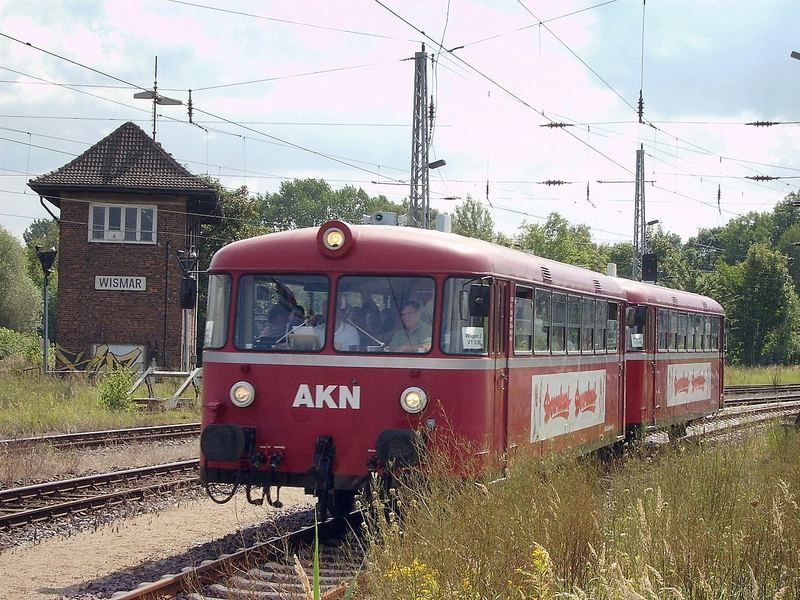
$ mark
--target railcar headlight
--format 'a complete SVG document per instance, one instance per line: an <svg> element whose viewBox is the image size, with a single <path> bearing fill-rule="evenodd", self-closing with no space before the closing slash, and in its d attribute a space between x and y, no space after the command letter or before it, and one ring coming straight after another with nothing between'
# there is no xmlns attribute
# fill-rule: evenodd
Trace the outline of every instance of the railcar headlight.
<svg viewBox="0 0 800 600"><path fill-rule="evenodd" d="M330 227L324 234L323 239L323 243L326 248L330 250L337 250L343 246L346 238L344 232L340 229L336 227Z"/></svg>
<svg viewBox="0 0 800 600"><path fill-rule="evenodd" d="M246 381L239 381L232 386L230 392L230 398L232 403L238 407L244 408L252 404L255 398L255 390L252 384Z"/></svg>
<svg viewBox="0 0 800 600"><path fill-rule="evenodd" d="M418 387L409 387L400 395L400 402L403 409L408 413L415 414L422 412L427 405L428 400L426 392L422 389Z"/></svg>

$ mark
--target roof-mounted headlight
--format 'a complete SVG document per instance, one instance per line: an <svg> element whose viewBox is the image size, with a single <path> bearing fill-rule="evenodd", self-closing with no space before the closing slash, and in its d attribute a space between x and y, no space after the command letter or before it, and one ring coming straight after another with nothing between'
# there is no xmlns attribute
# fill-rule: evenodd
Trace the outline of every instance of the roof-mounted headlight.
<svg viewBox="0 0 800 600"><path fill-rule="evenodd" d="M341 221L329 221L320 227L317 237L317 241L321 252L326 255L333 258L339 258L349 253L355 243L357 235L355 231L347 224Z"/></svg>
<svg viewBox="0 0 800 600"><path fill-rule="evenodd" d="M411 414L416 414L420 413L426 408L428 400L426 392L421 388L412 386L404 390L400 397L401 407L407 412Z"/></svg>
<svg viewBox="0 0 800 600"><path fill-rule="evenodd" d="M255 390L253 385L246 381L238 381L230 388L230 398L232 403L236 406L242 408L246 407L252 404L255 398Z"/></svg>

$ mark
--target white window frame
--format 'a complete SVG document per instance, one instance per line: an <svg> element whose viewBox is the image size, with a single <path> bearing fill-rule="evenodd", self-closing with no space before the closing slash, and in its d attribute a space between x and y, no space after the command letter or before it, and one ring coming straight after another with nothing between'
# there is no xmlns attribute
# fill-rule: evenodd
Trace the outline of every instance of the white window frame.
<svg viewBox="0 0 800 600"><path fill-rule="evenodd" d="M157 244L157 217L158 211L156 205L136 204L96 203L90 203L89 207L88 240L91 243ZM142 210L153 210L152 240L141 240L141 218ZM126 211L130 209L136 209L136 221L135 230L137 240L125 240L126 224ZM96 208L104 208L103 238L93 238L95 212ZM109 216L111 207L120 209L120 231L113 231L109 229Z"/></svg>

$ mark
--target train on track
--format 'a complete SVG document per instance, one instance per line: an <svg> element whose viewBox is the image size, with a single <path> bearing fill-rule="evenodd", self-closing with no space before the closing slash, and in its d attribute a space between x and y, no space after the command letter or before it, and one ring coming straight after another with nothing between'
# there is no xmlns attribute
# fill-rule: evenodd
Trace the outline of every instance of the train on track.
<svg viewBox="0 0 800 600"><path fill-rule="evenodd" d="M211 263L203 362L204 378L200 473L210 495L222 502L241 484L251 501L281 504L272 487L294 486L315 494L323 505L345 509L370 476L419 461L424 444L443 431L467 442L471 453L503 462L520 449L541 455L570 448L586 450L610 448L656 427L678 433L690 422L722 407L724 310L712 298L617 278L470 238L422 229L330 221L320 227L287 231L235 242L217 252ZM218 497L216 484L231 484L229 494ZM251 489L263 492L262 498L252 498Z"/></svg>

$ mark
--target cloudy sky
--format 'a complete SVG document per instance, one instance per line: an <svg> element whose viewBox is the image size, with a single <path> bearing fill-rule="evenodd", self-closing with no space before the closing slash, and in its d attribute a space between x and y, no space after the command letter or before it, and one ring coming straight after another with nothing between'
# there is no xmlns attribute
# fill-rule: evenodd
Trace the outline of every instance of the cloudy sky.
<svg viewBox="0 0 800 600"><path fill-rule="evenodd" d="M0 7L0 225L20 236L33 219L48 217L26 180L62 166L128 120L152 132L151 103L132 96L154 86L154 59L158 56L158 91L185 104L158 107L157 141L191 172L216 176L228 187L246 186L256 192L276 192L282 180L321 177L337 188L350 184L399 202L409 194L414 53L424 44L434 60L428 78L436 116L430 160L444 158L448 165L431 173L431 204L449 212L468 194L484 203L501 231L512 235L523 222L540 223L551 211L592 227L596 241L614 243L632 237L635 149L644 146L647 217L686 240L700 228L717 226L750 211L766 211L800 185L800 65L789 53L800 48L798 0L648 0L531 0L325 1L5 0ZM639 124L635 106L643 88L645 124ZM195 124L189 124L186 105L191 88ZM755 121L782 122L769 128L745 125ZM746 179L761 175L781 178L769 182ZM545 180L563 180L565 185L547 186ZM561 128L542 127L553 122L570 124Z"/></svg>

